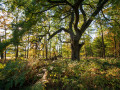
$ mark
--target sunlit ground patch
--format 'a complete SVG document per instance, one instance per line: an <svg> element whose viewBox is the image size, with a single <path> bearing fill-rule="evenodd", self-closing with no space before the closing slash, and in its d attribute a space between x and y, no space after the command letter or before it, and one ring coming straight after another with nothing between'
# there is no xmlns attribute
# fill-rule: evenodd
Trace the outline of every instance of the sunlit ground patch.
<svg viewBox="0 0 120 90"><path fill-rule="evenodd" d="M0 63L0 69L3 69L5 66L5 64Z"/></svg>

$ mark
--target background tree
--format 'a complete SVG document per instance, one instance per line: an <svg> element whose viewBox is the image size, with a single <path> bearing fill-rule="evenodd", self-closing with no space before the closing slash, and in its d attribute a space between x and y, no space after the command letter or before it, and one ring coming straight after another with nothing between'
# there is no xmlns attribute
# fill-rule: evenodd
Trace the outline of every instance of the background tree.
<svg viewBox="0 0 120 90"><path fill-rule="evenodd" d="M11 28L11 24L10 24L12 20L12 16L11 13L10 13L6 10L3 8L4 9L0 10L0 29L5 31L4 32L3 34L2 32L0 33L4 36L3 37L2 39L1 37L2 41L6 41L8 37L9 38L10 38L9 34L10 36L10 32L6 32ZM6 49L8 48L5 48L2 52L1 59L3 59L3 51L4 53L4 58L6 62L6 52L7 54Z"/></svg>

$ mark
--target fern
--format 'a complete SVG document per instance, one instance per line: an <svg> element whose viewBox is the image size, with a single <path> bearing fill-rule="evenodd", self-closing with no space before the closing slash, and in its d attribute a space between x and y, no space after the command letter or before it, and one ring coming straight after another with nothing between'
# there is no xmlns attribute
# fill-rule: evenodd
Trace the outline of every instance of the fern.
<svg viewBox="0 0 120 90"><path fill-rule="evenodd" d="M4 75L4 79L2 80L3 82L2 83L4 86L5 90L10 90L8 89L15 87L13 86L18 87L22 87L24 84L26 80L26 76L28 72L30 72L29 68L27 71L26 69L26 65L27 65L26 61L18 60L16 61L11 61L7 62L5 68L1 71L2 75L3 77Z"/></svg>

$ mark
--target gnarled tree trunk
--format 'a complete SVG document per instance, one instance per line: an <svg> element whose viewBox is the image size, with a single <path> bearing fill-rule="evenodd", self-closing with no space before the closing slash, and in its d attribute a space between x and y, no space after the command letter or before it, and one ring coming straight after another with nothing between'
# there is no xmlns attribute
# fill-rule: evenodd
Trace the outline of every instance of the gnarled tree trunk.
<svg viewBox="0 0 120 90"><path fill-rule="evenodd" d="M84 7L83 2L86 0L74 0L75 4L72 4L66 0L59 0L61 1L56 0L52 1L54 0L47 0L48 2L52 4L55 3L53 4L58 4L59 6L59 3L69 5L71 9L70 12L71 10L71 19L69 23L69 27L68 29L64 28L63 27L58 30L51 35L50 36L48 40L50 39L58 33L62 31L63 30L68 33L70 34L71 42L72 59L73 60L78 60L79 62L80 58L80 50L81 48L84 44L85 43L79 44L79 40L80 40L82 35L90 25L91 23L94 19L97 14L101 11L103 7L109 0L98 0L98 4L97 4L95 9L94 12L91 12L90 17L87 17L87 15L86 10L85 12L83 5ZM82 16L83 14L83 19L84 21L82 25L81 26L80 28L78 25L80 21L79 17L81 12Z"/></svg>
<svg viewBox="0 0 120 90"><path fill-rule="evenodd" d="M80 58L80 53L81 47L85 44L83 43L79 44L79 40L72 40L71 47L72 52L71 53L72 60L78 60L79 62Z"/></svg>

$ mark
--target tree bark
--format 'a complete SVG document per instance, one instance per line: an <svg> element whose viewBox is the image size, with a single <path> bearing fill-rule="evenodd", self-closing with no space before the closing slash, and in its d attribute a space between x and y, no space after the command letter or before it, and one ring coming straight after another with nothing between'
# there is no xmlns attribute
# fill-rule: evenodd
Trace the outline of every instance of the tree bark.
<svg viewBox="0 0 120 90"><path fill-rule="evenodd" d="M5 50L5 58L4 62L6 62L6 47ZM6 40L6 31L7 29L5 27L5 42ZM6 25L5 24L5 26L6 26Z"/></svg>
<svg viewBox="0 0 120 90"><path fill-rule="evenodd" d="M28 43L27 54L27 60L29 57L29 37L30 37L28 33Z"/></svg>
<svg viewBox="0 0 120 90"><path fill-rule="evenodd" d="M47 34L45 37L45 50L46 56L46 60L48 60L48 50L47 39Z"/></svg>
<svg viewBox="0 0 120 90"><path fill-rule="evenodd" d="M18 56L18 44L16 47L16 56L15 56L17 60Z"/></svg>
<svg viewBox="0 0 120 90"><path fill-rule="evenodd" d="M116 50L117 52L116 47L116 42L115 33L114 36L114 55L115 59L117 55Z"/></svg>
<svg viewBox="0 0 120 90"><path fill-rule="evenodd" d="M0 52L1 54L1 59L5 58L4 57L3 54L3 51ZM0 44L2 42L0 37Z"/></svg>
<svg viewBox="0 0 120 90"><path fill-rule="evenodd" d="M105 47L104 40L103 29L102 31L102 57L105 58Z"/></svg>
<svg viewBox="0 0 120 90"><path fill-rule="evenodd" d="M26 53L26 45L25 48L25 59L27 54Z"/></svg>
<svg viewBox="0 0 120 90"><path fill-rule="evenodd" d="M120 40L119 43L119 48L118 57L120 57Z"/></svg>
<svg viewBox="0 0 120 90"><path fill-rule="evenodd" d="M108 1L109 0L99 0L99 1L94 12L90 14L92 15L87 19L86 16L86 12L84 10L82 3L84 0L76 0L75 4L74 5L70 4L67 0L59 2L60 1L56 1L48 0L48 2L53 3L59 3L57 4L61 3L65 3L70 6L71 6L72 9L70 10L74 9L72 10L75 12L71 13L71 19L69 23L69 29L62 28L58 30L54 33L51 35L50 34L50 38L48 40L50 39L58 33L62 31L63 30L68 33L70 34L71 42L71 48L72 54L71 52L72 58L72 60L78 60L79 62L80 58L80 52L81 48L84 44L85 43L79 44L79 40L80 40L82 35L85 31L90 25L92 21L93 21L95 16L101 11L103 7ZM82 14L84 19L84 23L82 24L81 28L78 27L79 21L79 14L80 16L79 12L80 13L79 11L81 11ZM75 22L74 20L75 17ZM79 9L80 6L80 10Z"/></svg>
<svg viewBox="0 0 120 90"><path fill-rule="evenodd" d="M85 43L79 44L79 40L73 40L71 44L71 48L72 52L71 55L72 53L71 57L72 55L72 60L76 60L80 61L80 52L81 48L84 44Z"/></svg>
<svg viewBox="0 0 120 90"><path fill-rule="evenodd" d="M50 49L49 47L50 51L49 49L50 53L50 59L51 57L51 40L50 43Z"/></svg>
<svg viewBox="0 0 120 90"><path fill-rule="evenodd" d="M3 53L2 51L1 53L1 59L3 59L4 58Z"/></svg>

